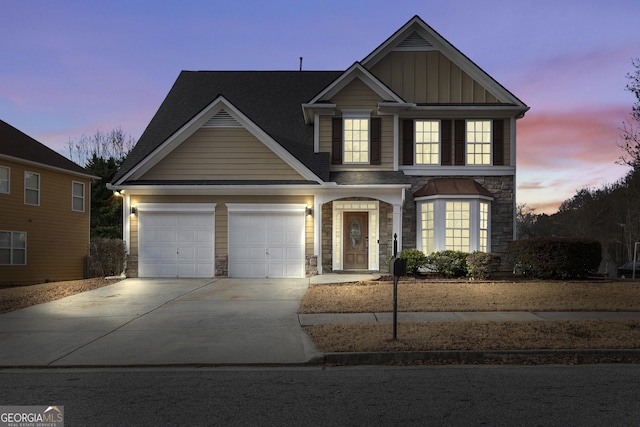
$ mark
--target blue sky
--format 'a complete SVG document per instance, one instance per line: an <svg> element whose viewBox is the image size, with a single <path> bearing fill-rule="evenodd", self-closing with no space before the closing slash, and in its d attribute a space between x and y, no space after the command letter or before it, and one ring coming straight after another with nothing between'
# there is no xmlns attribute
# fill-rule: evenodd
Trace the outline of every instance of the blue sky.
<svg viewBox="0 0 640 427"><path fill-rule="evenodd" d="M539 1L405 0L398 2L368 0L307 2L303 1L112 1L0 0L0 118L65 155L69 140L119 127L138 139L181 70L298 70L301 55L305 70L342 70L362 59L413 16L418 16L532 108L518 124L518 202L534 207L537 212L554 212L562 201L573 196L577 189L615 182L628 171L614 162L623 153L618 147L621 123L628 120L634 97L624 89L633 57L640 57L640 2L627 0L596 1L548 0Z"/></svg>

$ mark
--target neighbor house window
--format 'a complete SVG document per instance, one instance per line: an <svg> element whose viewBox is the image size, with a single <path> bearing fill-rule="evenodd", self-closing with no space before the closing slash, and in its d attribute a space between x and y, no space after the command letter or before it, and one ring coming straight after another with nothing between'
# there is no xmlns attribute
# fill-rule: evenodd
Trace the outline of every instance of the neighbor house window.
<svg viewBox="0 0 640 427"><path fill-rule="evenodd" d="M415 163L419 165L438 165L440 162L440 122L431 120L415 120Z"/></svg>
<svg viewBox="0 0 640 427"><path fill-rule="evenodd" d="M0 231L0 265L26 265L26 247L27 233L25 232L7 231Z"/></svg>
<svg viewBox="0 0 640 427"><path fill-rule="evenodd" d="M343 163L369 163L369 118L345 118L343 124L344 126Z"/></svg>
<svg viewBox="0 0 640 427"><path fill-rule="evenodd" d="M466 123L466 145L467 165L491 165L491 143L492 139L491 130L491 120L468 120Z"/></svg>
<svg viewBox="0 0 640 427"><path fill-rule="evenodd" d="M490 248L490 203L481 199L454 200L445 198L433 198L429 200L417 201L418 217L417 227L419 248L427 255L437 251L451 250L469 253L476 251L488 252Z"/></svg>
<svg viewBox="0 0 640 427"><path fill-rule="evenodd" d="M24 195L25 204L34 205L40 205L40 175L36 173L25 171L25 177L24 181L25 191L25 197Z"/></svg>
<svg viewBox="0 0 640 427"><path fill-rule="evenodd" d="M72 211L84 212L84 187L85 189L84 183L74 181L72 184Z"/></svg>
<svg viewBox="0 0 640 427"><path fill-rule="evenodd" d="M0 166L0 193L5 194L9 194L10 192L10 168L5 166Z"/></svg>

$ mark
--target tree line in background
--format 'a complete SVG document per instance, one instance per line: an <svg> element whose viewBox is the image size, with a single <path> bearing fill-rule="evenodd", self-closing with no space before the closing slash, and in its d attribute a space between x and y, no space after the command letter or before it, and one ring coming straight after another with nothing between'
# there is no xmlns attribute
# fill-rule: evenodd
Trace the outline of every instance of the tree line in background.
<svg viewBox="0 0 640 427"><path fill-rule="evenodd" d="M629 121L623 123L621 130L621 141L618 145L623 152L617 163L630 167L627 175L614 184L608 184L598 188L586 188L578 190L574 196L562 203L557 213L551 215L543 214L536 214L534 210L525 205L517 205L517 239L544 237L558 237L595 239L602 244L604 264L610 269L632 259L634 255L634 243L640 241L640 58L632 61L633 71L627 75L628 83L626 87L635 97Z"/></svg>
<svg viewBox="0 0 640 427"><path fill-rule="evenodd" d="M69 158L100 178L92 182L91 191L91 221L90 230L91 238L111 238L122 239L122 198L114 195L112 191L107 189L107 185L115 175L120 166L135 143L134 139L123 132L121 127L107 132L97 131L94 135L90 136L83 135L76 140L70 139L68 143Z"/></svg>

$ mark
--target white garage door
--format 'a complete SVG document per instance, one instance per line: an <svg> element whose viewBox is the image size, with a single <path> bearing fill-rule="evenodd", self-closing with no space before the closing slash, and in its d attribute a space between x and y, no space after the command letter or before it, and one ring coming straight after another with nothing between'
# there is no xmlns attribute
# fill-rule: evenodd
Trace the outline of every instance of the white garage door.
<svg viewBox="0 0 640 427"><path fill-rule="evenodd" d="M230 206L229 215L229 277L270 278L301 278L305 276L305 266L304 205L295 212L285 211L275 213L273 205L268 212L235 212Z"/></svg>
<svg viewBox="0 0 640 427"><path fill-rule="evenodd" d="M209 278L214 276L214 214L210 212L173 212L147 211L139 209L139 277Z"/></svg>

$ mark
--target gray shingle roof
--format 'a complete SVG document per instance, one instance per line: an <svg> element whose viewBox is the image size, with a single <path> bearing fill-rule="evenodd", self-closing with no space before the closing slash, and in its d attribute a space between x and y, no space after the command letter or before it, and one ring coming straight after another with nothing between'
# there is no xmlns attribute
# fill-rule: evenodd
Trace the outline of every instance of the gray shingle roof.
<svg viewBox="0 0 640 427"><path fill-rule="evenodd" d="M342 71L182 71L152 120L112 181L114 184L118 181L166 140L219 96L223 96L244 114L323 180L328 180L329 153L313 153L313 126L305 124L301 105L307 102L339 76Z"/></svg>
<svg viewBox="0 0 640 427"><path fill-rule="evenodd" d="M0 119L0 154L15 158L37 163L47 166L65 170L79 174L93 176L91 172L85 169L58 153Z"/></svg>

